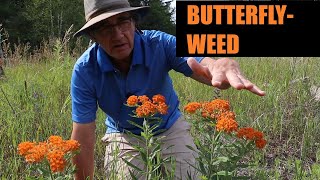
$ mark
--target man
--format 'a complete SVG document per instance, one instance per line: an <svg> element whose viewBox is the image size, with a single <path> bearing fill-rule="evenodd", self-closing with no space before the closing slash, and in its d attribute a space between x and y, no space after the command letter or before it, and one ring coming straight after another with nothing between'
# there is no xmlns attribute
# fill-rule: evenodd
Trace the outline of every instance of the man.
<svg viewBox="0 0 320 180"><path fill-rule="evenodd" d="M163 121L159 128L167 130L162 134L169 136L163 140L165 146L174 145L170 151L177 161L175 179L184 179L191 167L186 161L196 163L192 153L185 145L195 146L189 133L190 125L184 120L179 108L179 102L168 73L172 69L198 81L224 90L231 86L237 89L246 89L262 97L265 93L244 77L239 70L239 65L232 59L222 59L214 60L210 58L188 58L176 57L176 37L157 31L141 31L136 28L137 20L146 14L149 7L130 7L128 0L84 0L86 23L74 36L87 35L96 42L82 54L74 66L71 85L73 126L72 139L78 140L81 145L81 151L74 161L77 167L76 179L84 179L89 176L93 180L94 162L95 127L96 111L99 106L107 115L106 123L107 131L103 141L108 143L112 137L124 142L118 146L120 151L119 156L127 152L135 153L130 145L131 139L124 133L125 129L139 135L140 130L128 123L132 109L124 105L128 97L132 95L146 95L150 97L157 94L165 96L166 102L170 107L167 114L162 116ZM105 166L107 177L109 172L111 148L107 144ZM129 176L128 168L124 162L120 162L124 173ZM135 164L134 159L131 163ZM141 123L142 121L134 120Z"/></svg>

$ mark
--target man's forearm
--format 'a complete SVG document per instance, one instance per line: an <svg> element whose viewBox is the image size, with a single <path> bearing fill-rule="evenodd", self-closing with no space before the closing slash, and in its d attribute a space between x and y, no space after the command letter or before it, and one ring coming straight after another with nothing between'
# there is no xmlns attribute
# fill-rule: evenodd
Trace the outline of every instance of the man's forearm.
<svg viewBox="0 0 320 180"><path fill-rule="evenodd" d="M93 180L94 170L94 147L89 147L85 148L82 148L80 154L79 154L75 157L74 158L74 162L76 166L76 170L75 179L78 180L87 180L88 177L90 177L90 180Z"/></svg>
<svg viewBox="0 0 320 180"><path fill-rule="evenodd" d="M80 144L80 153L75 156L73 160L76 166L76 170L75 179L78 180L84 180L90 177L90 180L93 180L94 170L94 152L95 138L96 140L95 133L95 123L84 124L80 124L74 123L73 125L73 129L71 137L71 139L77 140Z"/></svg>
<svg viewBox="0 0 320 180"><path fill-rule="evenodd" d="M202 71L202 73L195 72L191 75L191 79L192 78L197 81L210 86L212 85L211 82L211 76L209 72L208 71L205 75ZM214 59L206 57L204 58L203 58L199 64L203 66L207 66L210 62L211 64L213 60Z"/></svg>

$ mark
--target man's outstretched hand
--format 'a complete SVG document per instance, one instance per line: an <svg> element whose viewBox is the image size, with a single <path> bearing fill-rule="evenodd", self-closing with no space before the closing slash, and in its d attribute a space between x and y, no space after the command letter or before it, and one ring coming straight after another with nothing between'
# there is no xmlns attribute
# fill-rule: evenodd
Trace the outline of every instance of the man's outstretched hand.
<svg viewBox="0 0 320 180"><path fill-rule="evenodd" d="M216 60L211 59L213 58L205 57L199 64L193 57L189 57L187 61L188 64L193 71L193 75L191 77L199 81L204 83L209 84L220 89L226 89L231 86L238 90L245 89L251 92L260 96L264 96L265 92L263 91L250 81L244 77L240 70L239 64L235 61L231 59L227 58L223 58Z"/></svg>

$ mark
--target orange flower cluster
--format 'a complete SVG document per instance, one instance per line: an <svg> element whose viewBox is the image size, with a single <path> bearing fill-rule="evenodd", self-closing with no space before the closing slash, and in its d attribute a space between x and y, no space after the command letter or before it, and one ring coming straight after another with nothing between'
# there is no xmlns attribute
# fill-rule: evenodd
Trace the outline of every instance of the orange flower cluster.
<svg viewBox="0 0 320 180"><path fill-rule="evenodd" d="M202 117L217 120L216 129L219 131L224 131L228 133L230 133L237 130L238 128L238 124L235 120L235 114L231 111L230 110L230 106L228 101L220 99L215 99L214 101L201 103L197 102L192 102L186 105L184 108L185 111L192 114L196 112L198 110L202 111L201 112Z"/></svg>
<svg viewBox="0 0 320 180"><path fill-rule="evenodd" d="M264 148L267 142L263 137L264 136L262 132L255 130L254 129L249 127L245 128L240 128L238 131L238 124L236 120L236 116L234 112L230 111L230 105L228 101L220 99L215 99L214 101L201 103L197 102L192 102L187 104L184 108L185 111L191 114L193 114L198 110L201 112L201 116L205 118L212 119L217 121L215 127L217 131L223 131L227 133L236 132L238 138L243 138L247 140L252 140L256 143L256 147L261 149Z"/></svg>
<svg viewBox="0 0 320 180"><path fill-rule="evenodd" d="M138 104L139 100L138 101L138 96L133 95L131 96L127 99L127 105L130 106L134 106Z"/></svg>
<svg viewBox="0 0 320 180"><path fill-rule="evenodd" d="M75 140L64 140L59 136L50 136L46 142L41 142L37 143L28 141L20 143L18 146L18 153L23 156L25 157L26 162L31 163L38 163L45 159L46 158L50 164L51 171L54 172L61 172L63 171L66 164L66 161L64 157L67 153L76 151L80 148L80 144Z"/></svg>
<svg viewBox="0 0 320 180"><path fill-rule="evenodd" d="M221 112L228 111L230 110L230 106L228 101L220 99L216 99L212 101L211 102L203 103L202 111L201 113L203 117L208 118L218 118L218 117Z"/></svg>
<svg viewBox="0 0 320 180"><path fill-rule="evenodd" d="M247 140L251 140L255 142L256 147L260 149L264 148L267 142L264 138L264 134L262 132L258 131L251 127L246 127L239 129L237 133L237 137L239 138L243 138Z"/></svg>
<svg viewBox="0 0 320 180"><path fill-rule="evenodd" d="M234 132L237 131L238 127L238 124L236 120L235 121L235 116L234 112L230 111L224 111L220 114L216 116L218 116L218 120L216 126L217 131L224 131L228 133Z"/></svg>
<svg viewBox="0 0 320 180"><path fill-rule="evenodd" d="M198 103L200 102L192 102L187 104L184 108L185 111L192 114L196 112L199 109L201 109L201 115L205 118L209 118L213 119L217 118L220 113L225 111L229 111L230 110L230 106L228 101L220 99L216 99L210 102Z"/></svg>
<svg viewBox="0 0 320 180"><path fill-rule="evenodd" d="M200 107L201 109L202 104L197 102L192 102L188 104L184 107L184 110L191 114L194 114Z"/></svg>
<svg viewBox="0 0 320 180"><path fill-rule="evenodd" d="M137 118L138 117L148 117L153 115L157 113L164 114L166 114L168 110L168 107L166 103L164 102L166 101L165 97L159 94L152 96L152 99L148 98L146 95L140 96L131 95L127 100L127 105L130 106L137 106L136 111Z"/></svg>

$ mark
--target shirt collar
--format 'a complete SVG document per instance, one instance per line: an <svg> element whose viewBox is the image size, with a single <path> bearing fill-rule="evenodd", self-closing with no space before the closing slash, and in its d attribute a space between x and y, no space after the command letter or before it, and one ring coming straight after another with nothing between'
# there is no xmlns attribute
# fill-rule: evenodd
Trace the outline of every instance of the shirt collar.
<svg viewBox="0 0 320 180"><path fill-rule="evenodd" d="M133 54L132 58L133 58L131 66L142 64L145 64L145 62L143 58L144 57L142 53L143 53L143 40L140 34L136 32L135 31L134 40L134 45ZM115 70L110 58L107 54L99 44L97 44L98 48L97 49L97 61L102 72L106 72L113 71Z"/></svg>

